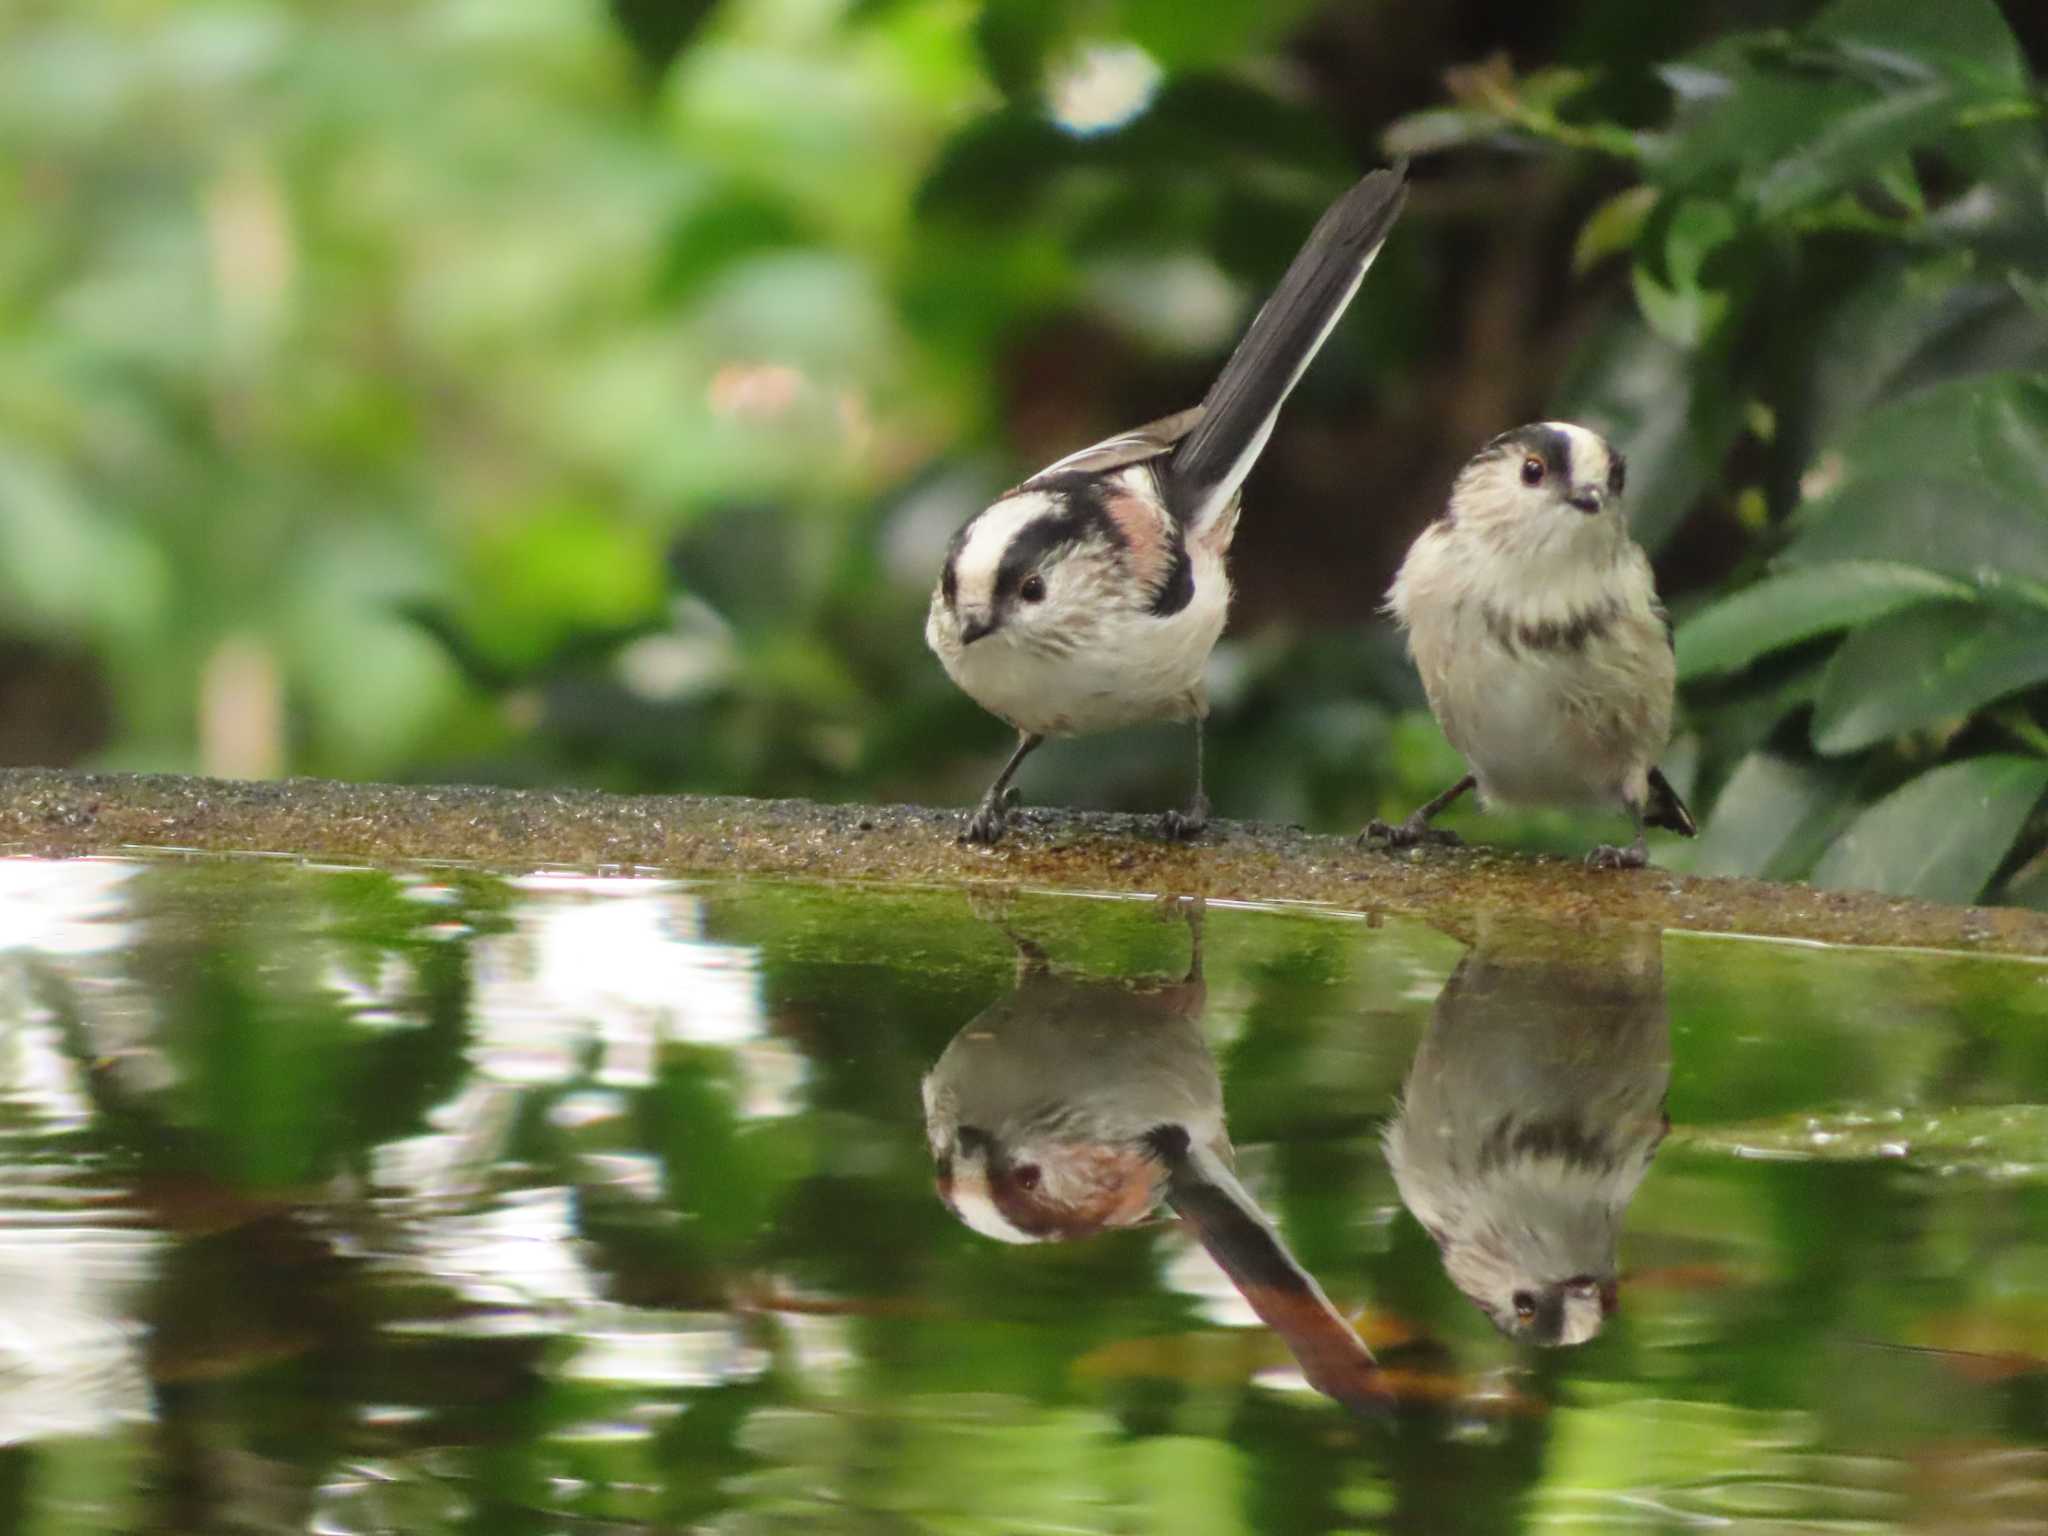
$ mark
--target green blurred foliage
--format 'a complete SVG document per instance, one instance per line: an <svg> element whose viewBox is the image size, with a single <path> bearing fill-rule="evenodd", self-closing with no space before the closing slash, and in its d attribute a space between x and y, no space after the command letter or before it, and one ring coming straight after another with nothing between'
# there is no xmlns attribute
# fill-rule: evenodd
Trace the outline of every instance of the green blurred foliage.
<svg viewBox="0 0 2048 1536"><path fill-rule="evenodd" d="M1714 0L1651 17L1622 1L1165 5L1161 0L615 0L546 7L364 0L15 0L0 31L0 761L966 801L1000 760L1006 731L954 691L921 646L921 614L946 536L994 492L1078 443L1192 401L1324 202L1367 162L1411 152L1419 190L1385 259L1301 391L1249 491L1233 627L1216 659L1210 783L1222 813L1343 828L1410 807L1459 772L1375 606L1393 564L1476 442L1521 418L1572 413L1614 434L1630 456L1633 515L1680 620L1684 731L1668 763L1709 829L1666 863L1952 896L2048 901L2041 763L2048 762L2048 217L2037 14L1990 0ZM1126 731L1039 754L1024 776L1031 800L1141 808L1176 802L1188 773L1185 731ZM1577 853L1609 827L1463 811L1450 824L1489 840Z"/></svg>

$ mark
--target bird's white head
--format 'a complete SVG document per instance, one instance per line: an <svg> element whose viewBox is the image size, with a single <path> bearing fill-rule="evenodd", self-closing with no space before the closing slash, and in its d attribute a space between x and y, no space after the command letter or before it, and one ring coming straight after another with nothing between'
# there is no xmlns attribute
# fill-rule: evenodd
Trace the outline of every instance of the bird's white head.
<svg viewBox="0 0 2048 1536"><path fill-rule="evenodd" d="M1064 653L1085 639L1093 616L1114 607L1128 581L1120 579L1128 540L1107 509L1100 488L1081 475L1015 491L994 503L960 529L950 547L933 597L928 628L934 644L956 651L981 643L1006 643L1037 651Z"/></svg>
<svg viewBox="0 0 2048 1536"><path fill-rule="evenodd" d="M1569 422L1542 422L1515 428L1492 439L1464 466L1456 480L1444 518L1459 532L1475 535L1505 552L1530 557L1568 558L1611 550L1626 534L1622 499L1627 471L1624 457L1596 432Z"/></svg>

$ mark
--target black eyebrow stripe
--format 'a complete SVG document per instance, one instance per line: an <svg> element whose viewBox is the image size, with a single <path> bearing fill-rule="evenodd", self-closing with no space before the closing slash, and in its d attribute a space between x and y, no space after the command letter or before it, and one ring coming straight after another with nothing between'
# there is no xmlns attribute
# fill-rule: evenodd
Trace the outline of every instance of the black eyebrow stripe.
<svg viewBox="0 0 2048 1536"><path fill-rule="evenodd" d="M979 516L967 520L954 534L947 547L941 578L941 588L944 599L950 607L956 602L958 584L957 563Z"/></svg>
<svg viewBox="0 0 2048 1536"><path fill-rule="evenodd" d="M1100 478L1084 472L1039 483L1034 491L1054 497L1057 507L1020 527L1005 549L997 567L993 594L999 599L1013 594L1026 576L1038 568L1046 555L1054 550L1093 537L1100 537L1119 548L1127 547L1127 540L1102 503Z"/></svg>
<svg viewBox="0 0 2048 1536"><path fill-rule="evenodd" d="M1482 459L1494 454L1504 454L1510 451L1531 453L1540 458L1551 473L1569 480L1571 469L1570 437L1560 429L1544 424L1529 424L1501 433L1486 444L1474 458Z"/></svg>

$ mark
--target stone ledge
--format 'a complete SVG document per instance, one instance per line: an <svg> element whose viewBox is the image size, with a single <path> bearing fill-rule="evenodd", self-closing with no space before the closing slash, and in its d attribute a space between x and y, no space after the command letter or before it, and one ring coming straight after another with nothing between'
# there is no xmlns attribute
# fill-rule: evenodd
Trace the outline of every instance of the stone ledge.
<svg viewBox="0 0 2048 1536"><path fill-rule="evenodd" d="M1261 825L1219 822L1195 845L1168 845L1155 835L1156 817L1030 810L994 850L959 845L960 811L693 796L622 797L586 791L360 784L308 779L250 782L171 776L0 769L0 849L61 857L154 849L287 853L314 858L379 862L459 860L497 869L539 865L624 866L703 875L766 875L921 884L1001 883L1076 890L1199 894L1218 899L1319 903L1354 911L1422 915L1508 910L1565 924L1629 920L1706 932L2048 956L2048 915L2019 909L1946 907L1870 893L1648 871L1592 872L1573 862L1472 849L1395 855L1357 848L1350 839Z"/></svg>

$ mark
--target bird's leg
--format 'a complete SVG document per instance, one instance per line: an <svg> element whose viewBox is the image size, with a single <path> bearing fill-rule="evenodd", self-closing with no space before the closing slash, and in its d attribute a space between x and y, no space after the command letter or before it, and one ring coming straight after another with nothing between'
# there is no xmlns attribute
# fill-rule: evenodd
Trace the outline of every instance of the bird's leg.
<svg viewBox="0 0 2048 1536"><path fill-rule="evenodd" d="M1626 807L1634 823L1635 835L1631 845L1623 848L1603 844L1598 846L1589 853L1586 862L1589 867L1605 869L1642 868L1648 864L1645 813L1642 806L1632 801Z"/></svg>
<svg viewBox="0 0 2048 1536"><path fill-rule="evenodd" d="M1169 840L1190 840L1200 835L1206 827L1209 813L1209 803L1203 787L1204 719L1198 714L1193 719L1195 734L1195 762L1194 791L1186 811L1168 810L1162 818L1162 835Z"/></svg>
<svg viewBox="0 0 2048 1536"><path fill-rule="evenodd" d="M1006 827L1009 809L1014 800L1007 792L1011 781L1024 759L1044 741L1043 736L1020 731L1018 745L984 796L960 835L960 841L981 844L993 844L1001 837Z"/></svg>
<svg viewBox="0 0 2048 1536"><path fill-rule="evenodd" d="M1468 773L1447 789L1420 807L1401 823L1391 824L1375 818L1358 836L1359 843L1381 842L1391 850L1426 843L1455 846L1463 841L1454 831L1434 828L1430 822L1462 795L1476 786L1476 777Z"/></svg>
<svg viewBox="0 0 2048 1536"><path fill-rule="evenodd" d="M1190 896L1165 894L1155 899L1154 914L1161 921L1185 920L1191 939L1191 963L1184 982L1198 983L1204 979L1202 954L1205 913L1205 899L1200 895Z"/></svg>
<svg viewBox="0 0 2048 1536"><path fill-rule="evenodd" d="M1050 968L1050 958L1043 946L1018 930L1011 918L1016 889L1008 886L969 886L965 894L969 911L978 920L996 928L1010 941L1017 953L1017 976L1020 982L1026 976Z"/></svg>

